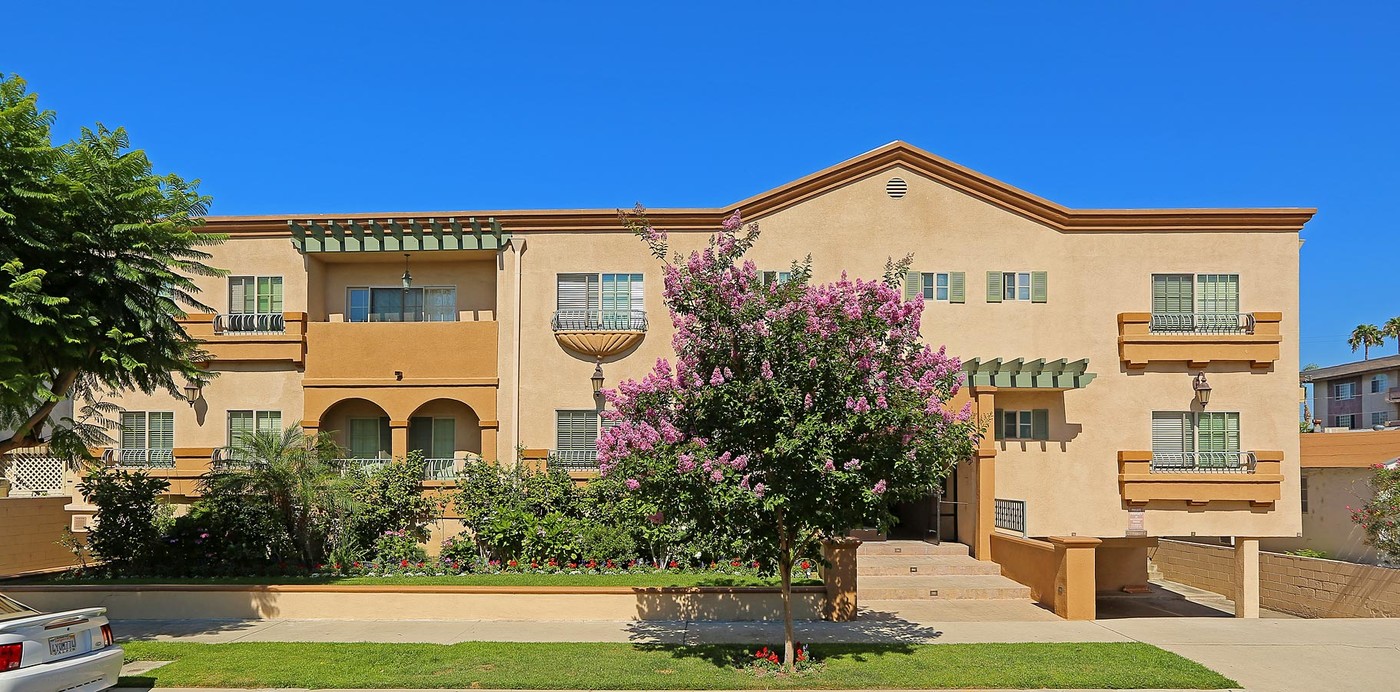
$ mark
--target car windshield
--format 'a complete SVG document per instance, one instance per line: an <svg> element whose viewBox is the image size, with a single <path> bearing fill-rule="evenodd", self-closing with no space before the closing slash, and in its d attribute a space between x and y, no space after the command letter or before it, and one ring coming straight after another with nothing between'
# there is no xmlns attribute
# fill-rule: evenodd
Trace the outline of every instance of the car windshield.
<svg viewBox="0 0 1400 692"><path fill-rule="evenodd" d="M7 597L0 595L0 621L32 616L40 613L30 608Z"/></svg>

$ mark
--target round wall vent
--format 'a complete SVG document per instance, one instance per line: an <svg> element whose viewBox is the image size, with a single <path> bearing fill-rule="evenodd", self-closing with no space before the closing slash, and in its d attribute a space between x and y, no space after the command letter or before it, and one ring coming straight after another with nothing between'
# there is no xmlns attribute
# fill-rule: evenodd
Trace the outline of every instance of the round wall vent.
<svg viewBox="0 0 1400 692"><path fill-rule="evenodd" d="M907 193L908 185L904 179L896 177L890 179L886 185L886 192L888 196L894 199L902 198Z"/></svg>

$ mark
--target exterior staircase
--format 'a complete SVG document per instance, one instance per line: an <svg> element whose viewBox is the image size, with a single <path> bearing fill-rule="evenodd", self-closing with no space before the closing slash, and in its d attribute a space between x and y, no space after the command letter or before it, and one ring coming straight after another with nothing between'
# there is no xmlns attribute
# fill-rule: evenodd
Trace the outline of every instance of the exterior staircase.
<svg viewBox="0 0 1400 692"><path fill-rule="evenodd" d="M859 597L864 600L986 600L1031 599L1029 588L1001 575L999 564L970 558L967 546L959 543L944 543L937 545L920 541L891 540L862 543L858 550L857 579Z"/></svg>

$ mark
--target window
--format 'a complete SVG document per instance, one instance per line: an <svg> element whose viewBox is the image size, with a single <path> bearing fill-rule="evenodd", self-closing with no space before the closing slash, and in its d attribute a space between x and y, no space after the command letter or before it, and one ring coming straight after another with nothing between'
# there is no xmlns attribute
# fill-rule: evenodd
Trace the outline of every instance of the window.
<svg viewBox="0 0 1400 692"><path fill-rule="evenodd" d="M352 287L348 289L346 320L352 322L396 322L457 321L456 286L437 286L407 289L388 287Z"/></svg>
<svg viewBox="0 0 1400 692"><path fill-rule="evenodd" d="M260 433L272 433L277 434L282 432L281 419L281 411L230 410L228 414L228 446L235 447L241 445L247 437L255 432Z"/></svg>
<svg viewBox="0 0 1400 692"><path fill-rule="evenodd" d="M1239 277L1235 274L1206 274L1172 273L1174 274L1152 274L1152 317L1151 328L1156 331L1201 332L1235 332L1248 329L1240 324Z"/></svg>
<svg viewBox="0 0 1400 692"><path fill-rule="evenodd" d="M577 456L592 460L596 459L596 442L599 430L599 417L596 411L590 410L557 410L556 449L567 456Z"/></svg>
<svg viewBox="0 0 1400 692"><path fill-rule="evenodd" d="M388 416L376 418L350 418L349 423L349 451L351 458L360 459L388 458L391 454L391 435Z"/></svg>
<svg viewBox="0 0 1400 692"><path fill-rule="evenodd" d="M1335 385L1334 390L1334 398L1340 400L1349 400L1355 398L1357 386L1355 382L1343 382Z"/></svg>
<svg viewBox="0 0 1400 692"><path fill-rule="evenodd" d="M1199 414L1174 411L1170 412L1152 412L1152 447L1154 467L1211 468L1234 468L1240 465L1240 421L1238 412L1204 412Z"/></svg>
<svg viewBox="0 0 1400 692"><path fill-rule="evenodd" d="M1043 271L1032 271L1028 272L988 271L987 276L987 303L1010 302L1023 302L1046 303L1048 295L1048 273Z"/></svg>
<svg viewBox="0 0 1400 692"><path fill-rule="evenodd" d="M230 293L229 314L279 314L283 312L283 276L236 276L229 279Z"/></svg>
<svg viewBox="0 0 1400 692"><path fill-rule="evenodd" d="M1371 415L1371 426L1383 426L1386 422L1386 416L1385 412L1373 412Z"/></svg>
<svg viewBox="0 0 1400 692"><path fill-rule="evenodd" d="M456 448L455 433L456 419L449 417L412 417L409 421L409 451L419 451L426 459L450 459L455 456Z"/></svg>
<svg viewBox="0 0 1400 692"><path fill-rule="evenodd" d="M1334 416L1334 427L1340 427L1350 429L1356 428L1357 416L1354 414L1347 414Z"/></svg>
<svg viewBox="0 0 1400 692"><path fill-rule="evenodd" d="M1049 422L1049 409L1019 410L1009 410L997 409L995 413L994 438L1000 440L1049 440L1048 426Z"/></svg>
<svg viewBox="0 0 1400 692"><path fill-rule="evenodd" d="M906 301L921 299L927 301L958 303L965 303L965 272L907 272L904 283L904 297Z"/></svg>
<svg viewBox="0 0 1400 692"><path fill-rule="evenodd" d="M1301 512L1305 514L1309 513L1308 488L1308 475L1305 471L1300 474L1300 490Z"/></svg>
<svg viewBox="0 0 1400 692"><path fill-rule="evenodd" d="M791 272L783 271L761 271L762 282L764 286L776 285L780 285L791 280Z"/></svg>
<svg viewBox="0 0 1400 692"><path fill-rule="evenodd" d="M1239 314L1239 276L1234 274L1198 274L1196 278L1197 297L1196 295L1197 308L1196 312L1204 314Z"/></svg>
<svg viewBox="0 0 1400 692"><path fill-rule="evenodd" d="M624 330L645 328L643 275L618 273L600 274L566 273L557 276L557 312L555 318L557 327L569 329L617 329Z"/></svg>
<svg viewBox="0 0 1400 692"><path fill-rule="evenodd" d="M153 449L168 450L173 449L173 412L162 412L126 411L120 415L120 443L122 449L145 450Z"/></svg>
<svg viewBox="0 0 1400 692"><path fill-rule="evenodd" d="M1370 379L1370 393L1384 393L1388 388L1388 377L1384 374L1377 374Z"/></svg>

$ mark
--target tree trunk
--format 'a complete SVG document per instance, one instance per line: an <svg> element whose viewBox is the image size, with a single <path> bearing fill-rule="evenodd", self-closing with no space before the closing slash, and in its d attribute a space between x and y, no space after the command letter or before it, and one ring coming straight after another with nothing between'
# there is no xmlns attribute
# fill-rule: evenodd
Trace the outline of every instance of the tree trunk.
<svg viewBox="0 0 1400 692"><path fill-rule="evenodd" d="M778 567L780 582L780 589L783 608L784 631L783 664L784 670L789 673L795 672L795 655L792 608L791 603L792 585L791 581L793 540L783 523L781 513L778 513L779 542Z"/></svg>
<svg viewBox="0 0 1400 692"><path fill-rule="evenodd" d="M18 426L10 437L0 441L0 455L18 448L37 445L41 441L38 433L61 399L66 396L78 378L79 371L74 370L58 374L50 391L55 399L44 403L31 416Z"/></svg>

